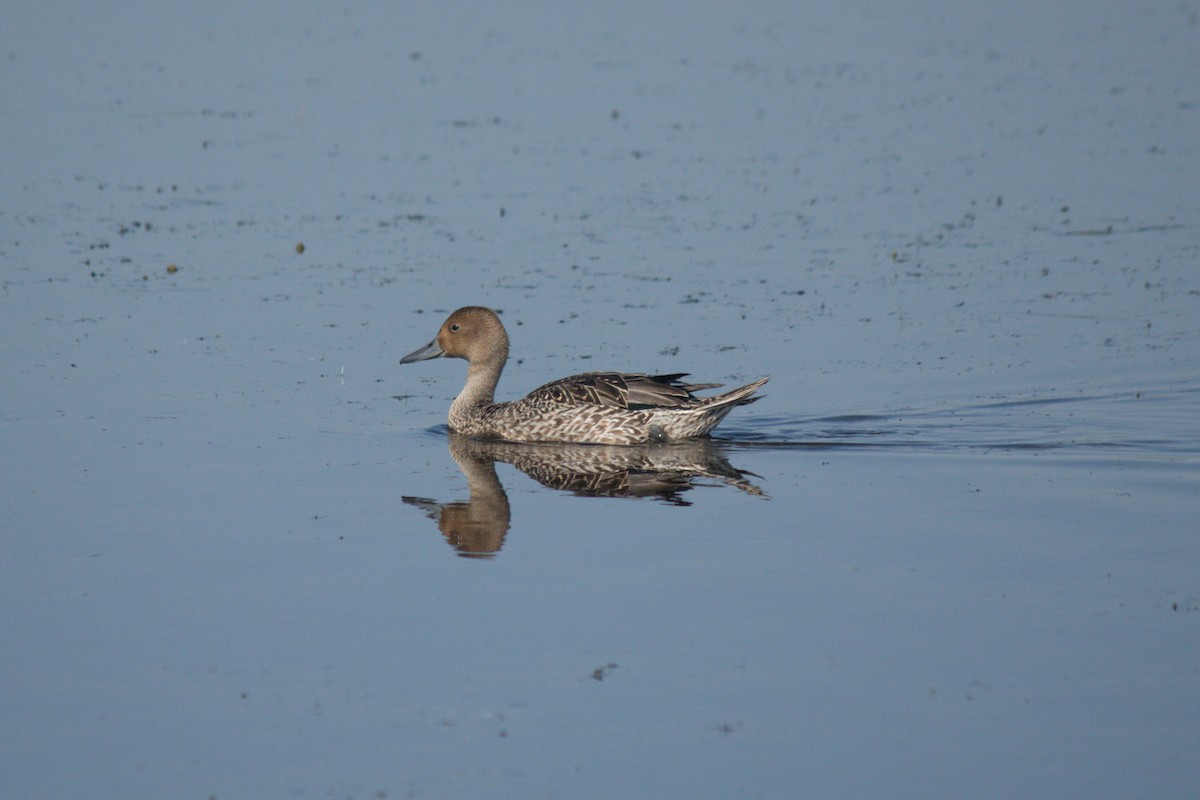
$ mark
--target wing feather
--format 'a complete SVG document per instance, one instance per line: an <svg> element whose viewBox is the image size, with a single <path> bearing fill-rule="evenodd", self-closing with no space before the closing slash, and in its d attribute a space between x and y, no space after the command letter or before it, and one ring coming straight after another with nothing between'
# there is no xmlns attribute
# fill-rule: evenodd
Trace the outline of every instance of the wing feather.
<svg viewBox="0 0 1200 800"><path fill-rule="evenodd" d="M546 384L532 391L525 399L530 402L572 406L589 405L634 410L643 410L657 408L682 408L696 405L700 401L692 392L718 387L723 384L686 384L681 381L687 373L656 375L637 373L593 372L570 376Z"/></svg>

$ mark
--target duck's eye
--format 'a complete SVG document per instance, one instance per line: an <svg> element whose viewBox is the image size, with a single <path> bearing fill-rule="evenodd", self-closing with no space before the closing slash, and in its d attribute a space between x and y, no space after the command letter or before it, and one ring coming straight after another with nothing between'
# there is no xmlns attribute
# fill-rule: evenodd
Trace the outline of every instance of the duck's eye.
<svg viewBox="0 0 1200 800"><path fill-rule="evenodd" d="M455 323L450 326L450 331L453 332L458 332L460 328L459 324Z"/></svg>

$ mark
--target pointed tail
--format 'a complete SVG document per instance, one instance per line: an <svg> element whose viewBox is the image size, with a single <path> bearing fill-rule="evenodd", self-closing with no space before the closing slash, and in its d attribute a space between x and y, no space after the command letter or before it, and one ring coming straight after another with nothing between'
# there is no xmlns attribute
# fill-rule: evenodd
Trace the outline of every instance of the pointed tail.
<svg viewBox="0 0 1200 800"><path fill-rule="evenodd" d="M725 406L730 407L749 404L761 399L761 396L751 396L771 379L767 376L751 383L722 394L705 399L701 407L711 410L716 407Z"/></svg>

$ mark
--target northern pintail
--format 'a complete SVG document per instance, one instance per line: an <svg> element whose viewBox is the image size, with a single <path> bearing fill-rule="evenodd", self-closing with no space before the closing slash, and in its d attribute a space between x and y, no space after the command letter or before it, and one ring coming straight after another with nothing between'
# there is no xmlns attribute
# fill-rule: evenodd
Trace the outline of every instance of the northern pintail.
<svg viewBox="0 0 1200 800"><path fill-rule="evenodd" d="M716 388L722 384L688 384L681 381L687 373L661 375L609 372L591 372L566 377L539 387L518 401L494 403L494 392L509 354L509 338L497 314L488 308L473 306L458 309L445 321L433 341L401 359L401 365L444 356L464 359L469 362L466 384L449 409L449 429L465 435L517 442L557 442L624 445L678 441L706 435L736 406L751 403L759 398L751 396L770 379L766 377L718 396L696 397L694 391Z"/></svg>

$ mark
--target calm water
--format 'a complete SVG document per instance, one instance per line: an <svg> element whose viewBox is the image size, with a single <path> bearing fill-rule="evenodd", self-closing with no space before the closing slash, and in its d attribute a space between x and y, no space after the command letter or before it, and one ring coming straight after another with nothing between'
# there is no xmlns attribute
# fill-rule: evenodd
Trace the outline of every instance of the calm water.
<svg viewBox="0 0 1200 800"><path fill-rule="evenodd" d="M0 15L0 197L0 733L3 797L1158 797L1194 797L1200 695L1200 177L1197 12L1182 6L968 9L952 3L854 4L823 12L783 4L480 9L137 6L8 4ZM395 363L467 302L501 308L514 348L499 394L508 399L559 375L599 368L691 372L702 382L773 377L760 403L735 411L709 443L641 448L512 447L463 441L446 433L445 412L465 376L462 362Z"/></svg>

